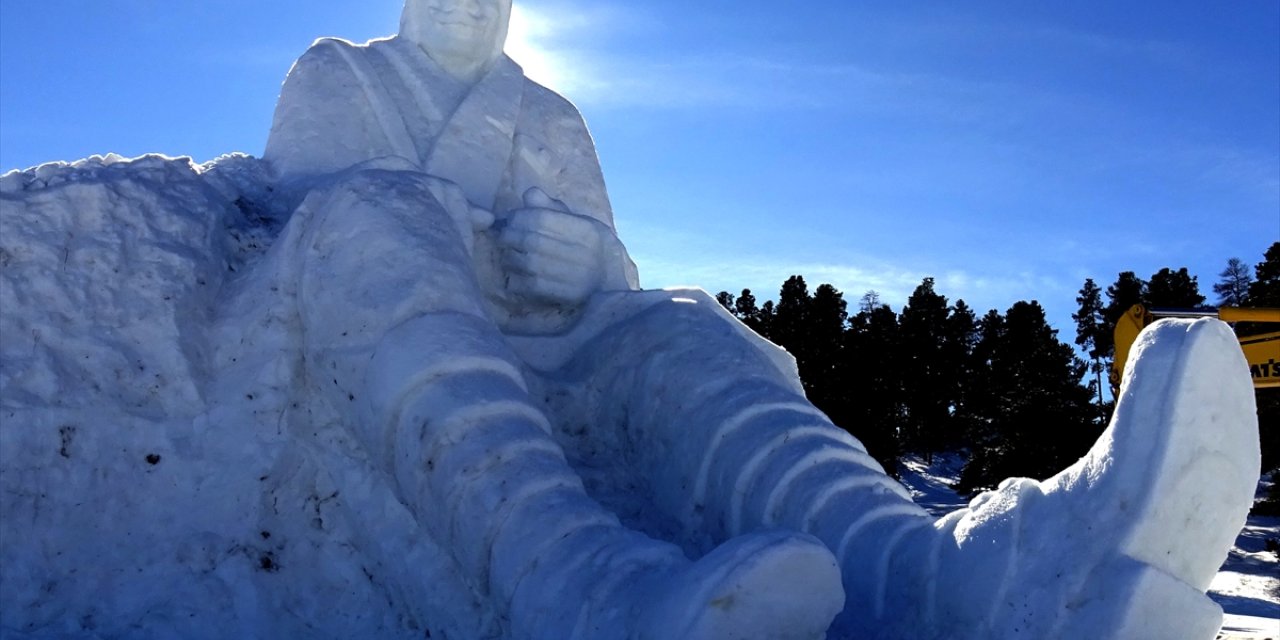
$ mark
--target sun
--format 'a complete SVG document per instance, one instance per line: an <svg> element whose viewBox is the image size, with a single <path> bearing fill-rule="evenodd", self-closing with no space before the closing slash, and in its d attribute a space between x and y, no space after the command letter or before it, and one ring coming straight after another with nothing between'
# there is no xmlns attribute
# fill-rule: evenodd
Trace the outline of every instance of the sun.
<svg viewBox="0 0 1280 640"><path fill-rule="evenodd" d="M513 5L508 35L505 47L506 53L522 67L527 77L549 88L556 90L564 90L568 74L561 58L544 45L557 31L555 22L533 10Z"/></svg>

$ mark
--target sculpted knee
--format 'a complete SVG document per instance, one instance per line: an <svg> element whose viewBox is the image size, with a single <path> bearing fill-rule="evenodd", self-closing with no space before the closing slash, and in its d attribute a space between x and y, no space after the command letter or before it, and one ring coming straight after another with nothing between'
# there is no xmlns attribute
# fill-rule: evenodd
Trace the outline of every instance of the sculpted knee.
<svg viewBox="0 0 1280 640"><path fill-rule="evenodd" d="M523 391L527 389L524 375L500 334L481 317L457 313L432 313L415 317L396 326L387 332L378 343L370 358L364 384L370 417L378 425L396 421L405 403L413 396L416 389L452 376L483 376Z"/></svg>
<svg viewBox="0 0 1280 640"><path fill-rule="evenodd" d="M722 378L726 375L748 372L757 377L762 376L787 389L802 394L794 358L783 349L756 334L731 315L713 298L703 290L674 290L665 292L666 297L625 323L628 342L639 349L639 357L650 361L649 354L663 353L665 358L679 360L679 369L687 375Z"/></svg>

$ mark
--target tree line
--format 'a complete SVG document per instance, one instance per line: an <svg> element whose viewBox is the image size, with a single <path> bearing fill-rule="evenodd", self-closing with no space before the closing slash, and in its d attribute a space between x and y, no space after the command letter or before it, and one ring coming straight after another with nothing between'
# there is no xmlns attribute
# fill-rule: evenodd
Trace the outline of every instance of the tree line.
<svg viewBox="0 0 1280 640"><path fill-rule="evenodd" d="M1038 301L1018 301L1003 312L993 309L980 316L962 300L951 301L936 289L935 278L923 278L900 311L893 310L874 290L864 293L851 310L841 291L826 283L811 291L801 274L784 281L776 299L760 303L748 288L735 295L721 291L716 298L735 318L794 355L808 399L861 441L888 472L896 476L902 456L916 453L929 461L939 452L962 451L968 456L956 489L967 494L991 488L1008 476L1047 477L1083 456L1105 427L1113 407L1104 381L1116 348L1111 335L1117 320L1135 303L1154 308L1201 309L1207 303L1196 278L1185 269L1163 268L1146 280L1127 270L1104 290L1088 278L1077 296L1075 346L1060 340ZM1280 307L1280 245L1277 241L1254 268L1233 257L1212 287L1218 305ZM1258 395L1264 450L1264 469L1275 469L1280 461L1280 390L1263 390ZM1260 327L1237 326L1237 332L1256 332Z"/></svg>

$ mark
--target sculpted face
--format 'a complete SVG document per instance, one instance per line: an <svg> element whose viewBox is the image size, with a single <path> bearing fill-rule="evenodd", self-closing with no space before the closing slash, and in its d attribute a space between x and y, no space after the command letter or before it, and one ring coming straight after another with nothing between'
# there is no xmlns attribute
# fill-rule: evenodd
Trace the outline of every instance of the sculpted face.
<svg viewBox="0 0 1280 640"><path fill-rule="evenodd" d="M401 20L400 36L415 42L430 56L449 71L468 76L479 69L486 68L501 55L507 32L511 10L511 0L407 0Z"/></svg>

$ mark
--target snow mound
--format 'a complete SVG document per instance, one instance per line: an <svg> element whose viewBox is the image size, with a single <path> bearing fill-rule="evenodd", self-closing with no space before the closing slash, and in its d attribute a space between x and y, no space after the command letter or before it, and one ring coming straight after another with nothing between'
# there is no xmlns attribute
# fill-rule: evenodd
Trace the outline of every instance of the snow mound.
<svg viewBox="0 0 1280 640"><path fill-rule="evenodd" d="M284 429L284 417L294 403L288 347L291 333L271 296L274 283L248 275L245 266L261 259L280 222L261 198L270 191L258 160L233 155L201 167L184 159L149 156L129 161L112 156L6 174L0 201L0 491L0 636L19 638L423 637L435 625L462 631L458 637L492 637L495 621L457 580L447 555L433 547L384 483L322 425L302 439Z"/></svg>

